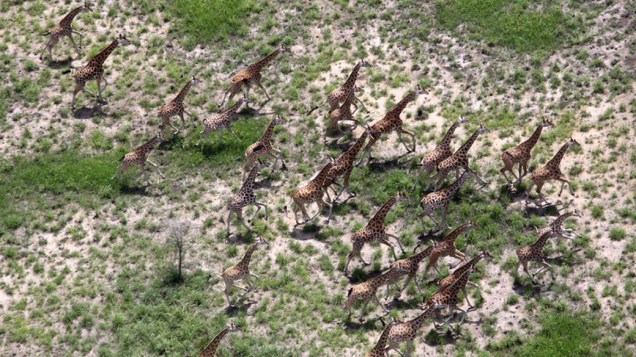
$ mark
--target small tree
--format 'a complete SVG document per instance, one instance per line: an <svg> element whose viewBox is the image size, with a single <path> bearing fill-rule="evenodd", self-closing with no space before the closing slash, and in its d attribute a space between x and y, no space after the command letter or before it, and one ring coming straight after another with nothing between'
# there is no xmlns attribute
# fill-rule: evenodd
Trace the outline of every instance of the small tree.
<svg viewBox="0 0 636 357"><path fill-rule="evenodd" d="M178 281L182 281L182 268L186 250L187 237L186 236L190 228L190 223L186 221L177 221L170 224L168 231L168 244L174 248L177 261L177 270L178 274L177 277Z"/></svg>

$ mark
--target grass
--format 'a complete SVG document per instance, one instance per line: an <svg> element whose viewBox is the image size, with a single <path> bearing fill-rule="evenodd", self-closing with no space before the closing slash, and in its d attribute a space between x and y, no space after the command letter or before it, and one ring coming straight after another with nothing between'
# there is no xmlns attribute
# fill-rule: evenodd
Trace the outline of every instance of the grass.
<svg viewBox="0 0 636 357"><path fill-rule="evenodd" d="M508 47L516 51L524 53L538 51L552 51L567 40L577 27L575 21L568 15L564 14L560 8L545 1L541 2L546 8L539 10L540 6L531 1L523 0L508 1L504 0L447 0L437 2L435 9L435 16L440 26L449 30L456 30L461 25L465 25L471 37L483 40L490 44Z"/></svg>

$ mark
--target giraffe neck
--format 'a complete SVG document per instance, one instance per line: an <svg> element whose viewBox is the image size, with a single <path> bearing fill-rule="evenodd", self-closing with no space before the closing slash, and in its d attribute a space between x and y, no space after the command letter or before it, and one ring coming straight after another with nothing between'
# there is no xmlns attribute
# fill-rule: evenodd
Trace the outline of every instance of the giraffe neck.
<svg viewBox="0 0 636 357"><path fill-rule="evenodd" d="M81 6L77 8L68 13L61 21L60 24L63 27L70 27L73 20L83 9L83 6Z"/></svg>
<svg viewBox="0 0 636 357"><path fill-rule="evenodd" d="M91 58L90 64L93 65L102 66L104 62L113 51L119 44L119 43L118 39L115 39L112 43L100 52L92 59Z"/></svg>
<svg viewBox="0 0 636 357"><path fill-rule="evenodd" d="M135 151L140 152L147 152L151 151L154 147L159 141L159 137L157 136L155 136L147 142L136 148Z"/></svg>
<svg viewBox="0 0 636 357"><path fill-rule="evenodd" d="M392 275L394 272L395 268L391 268L385 272L373 278L372 279L372 284L377 290L377 287L382 285L385 284Z"/></svg>
<svg viewBox="0 0 636 357"><path fill-rule="evenodd" d="M253 243L246 251L244 256L238 265L241 266L245 267L249 266L252 255L257 248L257 243Z"/></svg>
<svg viewBox="0 0 636 357"><path fill-rule="evenodd" d="M540 124L529 139L522 143L521 145L528 150L532 149L535 146L539 139L542 132L542 130L543 126Z"/></svg>
<svg viewBox="0 0 636 357"><path fill-rule="evenodd" d="M393 116L399 116L404 109L410 102L415 100L416 95L415 91L413 91L406 96L399 102L390 109L388 115L387 113L387 117L389 114Z"/></svg>
<svg viewBox="0 0 636 357"><path fill-rule="evenodd" d="M351 148L348 149L345 154L346 155L348 160L353 161L363 146L368 135L366 131L365 131Z"/></svg>
<svg viewBox="0 0 636 357"><path fill-rule="evenodd" d="M458 149L457 153L462 155L466 154L471 147L474 143L479 135L479 130L476 130L466 142Z"/></svg>
<svg viewBox="0 0 636 357"><path fill-rule="evenodd" d="M448 130L442 139L438 147L447 149L450 148L451 140L454 133L454 132L460 124L460 122L456 120Z"/></svg>
<svg viewBox="0 0 636 357"><path fill-rule="evenodd" d="M451 196L455 194L459 189L464 182L470 177L466 174L462 174L452 185L445 189L449 194Z"/></svg>
<svg viewBox="0 0 636 357"><path fill-rule="evenodd" d="M460 234L461 234L468 229L471 224L472 223L464 223L456 228L447 235L443 240L443 241L448 242L454 242Z"/></svg>
<svg viewBox="0 0 636 357"><path fill-rule="evenodd" d="M261 142L265 142L269 143L271 140L271 138L275 124L276 119L274 118L268 125L259 140Z"/></svg>
<svg viewBox="0 0 636 357"><path fill-rule="evenodd" d="M312 180L310 184L312 184L318 187L322 187L323 184L328 175L328 173L332 166L332 164L326 164L321 170L316 177Z"/></svg>
<svg viewBox="0 0 636 357"><path fill-rule="evenodd" d="M259 165L257 165L253 167L248 176L244 182L242 188L241 186L241 191L245 191L252 190L256 178L259 170L260 169Z"/></svg>
<svg viewBox="0 0 636 357"><path fill-rule="evenodd" d="M341 110L349 110L355 98L355 93L356 92L352 91L346 96L345 100L341 106Z"/></svg>
<svg viewBox="0 0 636 357"><path fill-rule="evenodd" d="M346 81L343 87L348 88L352 88L356 82L361 64L359 61L353 69Z"/></svg>
<svg viewBox="0 0 636 357"><path fill-rule="evenodd" d="M225 110L224 113L236 113L241 105L243 104L243 101L241 100L240 99L237 103L230 107Z"/></svg>
<svg viewBox="0 0 636 357"><path fill-rule="evenodd" d="M434 308L429 306L428 308L414 319L409 322L410 323L412 328L416 331L422 326L427 319L431 318L434 314L435 309Z"/></svg>
<svg viewBox="0 0 636 357"><path fill-rule="evenodd" d="M550 225L552 228L553 229L558 229L560 230L565 220L570 217L575 213L573 212L568 212L570 213L566 213L560 216Z"/></svg>
<svg viewBox="0 0 636 357"><path fill-rule="evenodd" d="M394 196L393 196L386 202L384 204L377 212L370 221L369 223L378 223L383 224L385 218L388 212L398 199Z"/></svg>
<svg viewBox="0 0 636 357"><path fill-rule="evenodd" d="M470 269L468 269L460 275L454 284L453 289L455 294L467 284L470 273Z"/></svg>
<svg viewBox="0 0 636 357"><path fill-rule="evenodd" d="M208 352L212 352L214 353L220 344L222 340L229 332L229 328L226 328L219 333L218 333L210 343L206 349Z"/></svg>
<svg viewBox="0 0 636 357"><path fill-rule="evenodd" d="M536 242L532 244L533 249L542 250L546 243L552 232L551 231L547 231L543 235L542 234Z"/></svg>
<svg viewBox="0 0 636 357"><path fill-rule="evenodd" d="M267 65L279 54L280 50L281 49L277 49L262 59L251 65L250 68L254 70L260 71L263 67Z"/></svg>
<svg viewBox="0 0 636 357"><path fill-rule="evenodd" d="M462 266L458 268L457 269L453 274L454 275L459 275L463 274L478 263L482 258L482 256L483 255L479 254L473 258L466 263Z"/></svg>
<svg viewBox="0 0 636 357"><path fill-rule="evenodd" d="M418 263L422 261L425 257L429 256L434 247L431 245L424 250L416 254L411 257L412 260Z"/></svg>
<svg viewBox="0 0 636 357"><path fill-rule="evenodd" d="M562 159L564 155L568 148L568 144L566 142L559 150L555 155L546 165L547 166L554 166L559 167Z"/></svg>
<svg viewBox="0 0 636 357"><path fill-rule="evenodd" d="M192 85L192 81L188 81L186 85L185 85L174 99L173 102L183 103L185 97L189 91Z"/></svg>
<svg viewBox="0 0 636 357"><path fill-rule="evenodd" d="M378 341L372 350L367 356L376 356L376 354L380 354L378 355L383 356L385 355L384 349L385 349L389 334L392 328L393 324L393 322L391 322L384 330L380 337Z"/></svg>

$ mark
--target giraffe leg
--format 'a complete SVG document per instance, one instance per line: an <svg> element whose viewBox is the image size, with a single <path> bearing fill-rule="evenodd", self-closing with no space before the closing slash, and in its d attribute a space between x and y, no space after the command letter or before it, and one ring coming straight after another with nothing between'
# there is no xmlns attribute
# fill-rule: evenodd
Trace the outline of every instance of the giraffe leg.
<svg viewBox="0 0 636 357"><path fill-rule="evenodd" d="M470 302L468 298L468 295L465 287L463 287L462 290L465 296L466 301L469 307L472 308L474 307Z"/></svg>
<svg viewBox="0 0 636 357"><path fill-rule="evenodd" d="M394 238L397 242L400 248L403 253L405 252L400 240L399 237L396 236L392 234L385 234L389 237Z"/></svg>
<svg viewBox="0 0 636 357"><path fill-rule="evenodd" d="M72 36L72 34L69 34L68 36L74 48L78 55L79 55L79 50Z"/></svg>
<svg viewBox="0 0 636 357"><path fill-rule="evenodd" d="M154 163L148 159L147 158L147 162L154 166L157 170L157 171L161 177L165 179L165 177L160 170L158 165Z"/></svg>
<svg viewBox="0 0 636 357"><path fill-rule="evenodd" d="M252 219L252 220L254 219L261 208L262 207L264 208L265 212L265 220L267 220L268 216L268 209L266 205L258 202L254 202L256 203L254 204L258 206L257 210L254 215Z"/></svg>
<svg viewBox="0 0 636 357"><path fill-rule="evenodd" d="M231 218L233 212L235 211L231 210L230 211L227 217L226 224L227 236L231 235L230 234L230 230Z"/></svg>
<svg viewBox="0 0 636 357"><path fill-rule="evenodd" d="M255 81L257 86L264 92L268 100L271 100L271 98L263 86L260 81L260 79L258 79Z"/></svg>
<svg viewBox="0 0 636 357"><path fill-rule="evenodd" d="M409 131L402 128L401 127L398 131L398 137L400 141L401 141L408 153L414 152L416 148L416 138L415 134ZM412 147L410 148L407 147L405 142L403 140L401 134L405 134L410 136L412 141Z"/></svg>
<svg viewBox="0 0 636 357"><path fill-rule="evenodd" d="M238 210L237 212L236 210L237 219L243 226L244 227L245 227L247 231L251 232L253 230L245 224L242 214L242 210Z"/></svg>
<svg viewBox="0 0 636 357"><path fill-rule="evenodd" d="M72 30L72 33L74 33L78 35L79 39L79 48L82 48L82 40L84 36L84 35L77 31L76 30ZM79 55L79 50L78 53Z"/></svg>
<svg viewBox="0 0 636 357"><path fill-rule="evenodd" d="M556 179L559 181L561 181L561 188L559 192L559 197L561 194L565 183L566 184L567 182L569 190L572 195L574 194L571 184L568 180L563 178L564 177L560 177Z"/></svg>
<svg viewBox="0 0 636 357"><path fill-rule="evenodd" d="M446 221L447 209L447 205L445 206L443 206L441 210L441 223L440 225L441 229L449 228L448 227L448 225Z"/></svg>
<svg viewBox="0 0 636 357"><path fill-rule="evenodd" d="M354 95L354 103L357 102L361 105L364 110L368 113L370 112L366 107L364 104L358 97ZM357 105L356 108L357 110Z"/></svg>
<svg viewBox="0 0 636 357"><path fill-rule="evenodd" d="M234 137L237 141L240 141L239 137L236 134L231 128L231 127L228 126L228 130Z"/></svg>
<svg viewBox="0 0 636 357"><path fill-rule="evenodd" d="M102 93L106 88L108 86L108 82L105 77L102 76L101 79L103 80L104 84L104 85L101 90L98 90L98 99L99 99L103 100ZM99 87L99 80L98 82L98 89Z"/></svg>
<svg viewBox="0 0 636 357"><path fill-rule="evenodd" d="M377 296L377 294L374 294L373 297L376 302L380 305L385 312L389 312L388 311L386 308L381 302Z"/></svg>
<svg viewBox="0 0 636 357"><path fill-rule="evenodd" d="M181 120L182 123L180 127L178 128L180 129L184 127L185 127L186 123L185 122L183 110L179 113L179 116Z"/></svg>
<svg viewBox="0 0 636 357"><path fill-rule="evenodd" d="M360 165L363 160L364 160L365 156L367 156L369 161L371 160L371 156L370 151L372 147L378 139L373 137L374 136L370 136L369 141L365 147L362 151L362 155L360 159L356 162L356 166Z"/></svg>
<svg viewBox="0 0 636 357"><path fill-rule="evenodd" d="M380 243L388 246L391 250L395 260L397 260L397 255L396 255L394 247L391 245L389 241L384 238L380 238L379 241Z"/></svg>

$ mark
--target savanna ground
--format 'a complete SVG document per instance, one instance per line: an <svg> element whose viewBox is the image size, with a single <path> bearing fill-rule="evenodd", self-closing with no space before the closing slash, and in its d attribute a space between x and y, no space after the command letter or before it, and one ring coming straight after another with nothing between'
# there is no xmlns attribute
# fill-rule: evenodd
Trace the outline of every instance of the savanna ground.
<svg viewBox="0 0 636 357"><path fill-rule="evenodd" d="M362 356L381 333L380 308L371 303L363 323L358 323L358 308L350 321L341 309L349 285L382 272L393 260L386 247L364 247L363 254L374 263L368 268L355 261L352 280L342 274L351 234L391 195L399 190L407 192L413 202L400 203L388 214L389 230L400 236L408 255L432 223L420 223L417 202L424 190L412 188L420 157L434 146L450 123L462 114L471 120L457 131L452 147L457 148L482 121L492 130L471 148L471 164L490 184L482 191L472 183L465 185L451 205L449 220L451 228L471 218L480 226L458 239L458 248L470 255L487 248L495 258L470 278L482 287L467 290L477 306L457 336L425 325L416 341L418 355L542 356L629 355L636 353L635 255L636 251L636 168L634 72L636 61L636 4L632 1L528 1L522 0L352 1L95 1L93 13L80 13L73 26L86 35L79 59L66 39L59 42L51 64L38 60L44 32L79 3L11 0L0 3L0 153L0 349L2 356L195 356L229 320L243 330L226 337L218 356ZM285 213L289 192L344 147L323 143L325 109L306 117L306 110L343 81L361 57L373 65L362 70L358 83L373 122L418 83L429 90L404 110L405 127L417 133L417 153L395 160L404 150L392 133L374 146L375 164L354 169L351 188L358 196L337 207L331 224L318 223L295 230L292 213ZM241 185L243 150L257 138L271 117L244 114L233 126L240 140L228 135L197 146L202 120L217 110L229 74L273 50L280 42L292 49L264 70L264 84L273 98L261 111L282 113L290 122L276 130L275 145L283 151L288 170L260 174L257 197L271 209L268 221L262 214L253 223L253 234L242 229L225 242L225 204ZM567 223L583 235L573 241L554 240L546 246L556 271L541 277L538 287L516 270L515 248L535 240L535 227L543 227L558 213L554 208L538 210L526 207L522 198L527 180L512 194L499 173L501 151L529 136L542 118L551 118L557 126L545 132L533 152L530 170L546 162L571 135L582 145L566 154L561 167L575 190L557 197L558 186L549 184L543 191L549 199L567 201L584 215ZM194 73L204 80L189 93L185 104L196 120L150 155L166 175L165 180L151 170L147 180L133 176L111 181L121 156L157 132L157 111ZM99 107L85 94L78 95L78 112L69 110L73 79L66 69L81 66L119 33L125 33L134 45L118 48L106 62L107 104ZM238 261L256 235L270 239L271 247L255 252L251 269L261 277L252 293L228 309L217 273ZM188 225L184 271L180 280L175 271L175 249L168 232L171 225ZM416 315L421 297L412 283L390 315L404 320ZM456 262L446 258L440 266L445 275ZM266 99L258 89L251 91L258 103ZM434 284L427 284L425 295L434 292ZM361 133L346 134L344 144Z"/></svg>

